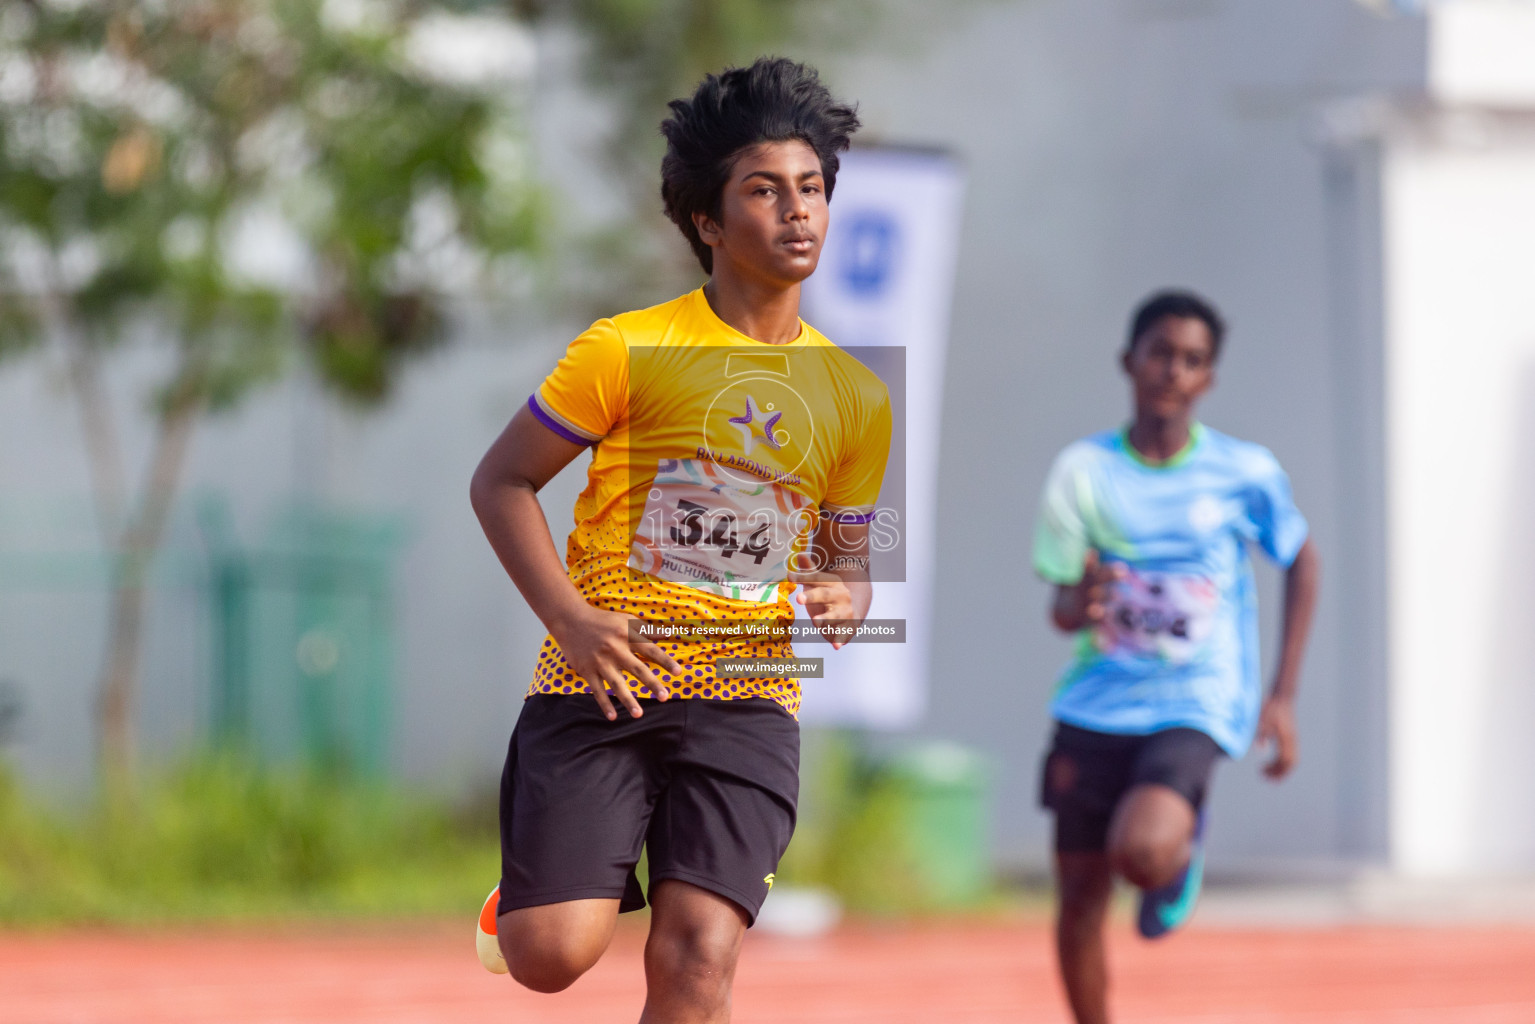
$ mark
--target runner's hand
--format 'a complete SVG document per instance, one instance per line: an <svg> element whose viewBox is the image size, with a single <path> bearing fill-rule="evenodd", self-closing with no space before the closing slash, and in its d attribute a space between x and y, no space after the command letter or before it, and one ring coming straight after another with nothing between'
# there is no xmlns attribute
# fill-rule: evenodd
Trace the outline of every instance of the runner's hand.
<svg viewBox="0 0 1535 1024"><path fill-rule="evenodd" d="M830 623L847 624L861 623L869 607L870 588L867 582L857 585L864 598L860 602L860 593L841 578L832 573L798 578L796 601L805 608L806 614L836 650L847 643L845 635L839 640L830 630Z"/></svg>
<svg viewBox="0 0 1535 1024"><path fill-rule="evenodd" d="M1263 768L1264 775L1276 781L1285 777L1294 768L1298 753L1297 733L1293 701L1282 698L1270 697L1265 701L1260 714L1257 736L1259 743L1271 745L1273 752L1272 758Z"/></svg>
<svg viewBox="0 0 1535 1024"><path fill-rule="evenodd" d="M1076 585L1085 623L1096 626L1106 615L1114 584L1125 576L1124 566L1119 563L1101 563L1097 549L1089 549L1084 558L1084 568L1082 580Z"/></svg>
<svg viewBox="0 0 1535 1024"><path fill-rule="evenodd" d="M1054 612L1055 623L1063 630L1074 631L1095 626L1105 619L1114 584L1125 577L1125 567L1119 563L1101 563L1097 549L1089 548L1084 558L1082 577L1077 584L1058 586Z"/></svg>
<svg viewBox="0 0 1535 1024"><path fill-rule="evenodd" d="M610 721L616 720L618 715L608 691L612 691L634 719L641 717L643 712L624 675L625 671L641 680L660 701L669 700L670 692L659 681L645 662L649 661L674 675L680 674L681 669L677 662L654 643L631 644L629 637L629 615L589 607L555 636L567 663L594 696L601 710Z"/></svg>

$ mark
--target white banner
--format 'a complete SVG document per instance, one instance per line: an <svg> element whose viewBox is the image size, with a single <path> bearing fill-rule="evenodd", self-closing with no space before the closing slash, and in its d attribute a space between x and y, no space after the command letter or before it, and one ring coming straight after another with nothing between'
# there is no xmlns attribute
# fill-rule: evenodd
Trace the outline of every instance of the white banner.
<svg viewBox="0 0 1535 1024"><path fill-rule="evenodd" d="M831 203L831 225L817 272L805 283L803 317L837 344L868 362L890 385L894 418L891 457L879 503L899 515L900 550L875 555L873 618L907 620L905 644L856 643L835 651L823 644L802 644L796 649L801 656L825 657L825 678L804 680L802 719L806 724L843 725L892 730L912 727L924 716L928 700L936 535L936 505L943 378L961 219L963 173L954 158L939 152L890 148L861 148L844 155Z"/></svg>

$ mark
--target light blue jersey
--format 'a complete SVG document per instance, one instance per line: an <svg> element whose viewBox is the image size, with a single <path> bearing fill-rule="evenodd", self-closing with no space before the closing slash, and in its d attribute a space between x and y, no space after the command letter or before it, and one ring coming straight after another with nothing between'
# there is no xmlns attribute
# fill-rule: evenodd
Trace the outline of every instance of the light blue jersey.
<svg viewBox="0 0 1535 1024"><path fill-rule="evenodd" d="M1104 563L1122 562L1128 574L1115 588L1103 624L1079 634L1075 655L1062 674L1051 712L1058 721L1101 732L1142 735L1174 727L1191 727L1209 734L1234 759L1246 752L1255 732L1261 697L1256 597L1246 543L1256 543L1275 564L1288 568L1306 539L1308 525L1293 503L1288 478L1269 450L1194 424L1188 446L1164 464L1147 464L1129 443L1124 431L1103 432L1070 445L1057 456L1046 483L1034 544L1034 568L1048 583L1079 583L1087 549L1096 549Z"/></svg>

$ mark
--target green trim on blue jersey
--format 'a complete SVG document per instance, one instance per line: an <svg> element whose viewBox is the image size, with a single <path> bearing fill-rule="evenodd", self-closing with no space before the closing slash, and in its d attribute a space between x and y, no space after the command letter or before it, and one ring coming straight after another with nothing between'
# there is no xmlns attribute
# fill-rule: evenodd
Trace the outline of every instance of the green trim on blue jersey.
<svg viewBox="0 0 1535 1024"><path fill-rule="evenodd" d="M1169 470L1178 468L1190 459L1204 438L1205 429L1199 421L1190 424L1189 439L1183 447L1166 460L1158 461L1149 459L1137 450L1131 442L1129 436L1130 426L1122 428L1118 436L1119 447L1126 455L1145 468L1156 470Z"/></svg>

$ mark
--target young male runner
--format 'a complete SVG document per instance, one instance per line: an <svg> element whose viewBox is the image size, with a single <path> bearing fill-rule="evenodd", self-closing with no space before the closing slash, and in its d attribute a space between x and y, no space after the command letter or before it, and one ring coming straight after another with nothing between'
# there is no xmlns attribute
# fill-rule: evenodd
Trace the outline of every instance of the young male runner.
<svg viewBox="0 0 1535 1024"><path fill-rule="evenodd" d="M1077 1024L1107 1022L1104 923L1116 873L1142 890L1138 928L1153 938L1183 923L1191 911L1202 879L1203 804L1213 766L1222 754L1239 759L1256 735L1275 749L1264 773L1277 781L1296 761L1295 693L1318 584L1319 563L1284 472L1268 450L1218 433L1194 420L1195 404L1211 386L1225 328L1213 306L1193 294L1169 291L1151 296L1136 310L1121 362L1133 385L1134 419L1128 428L1096 434L1066 447L1055 460L1045 487L1034 547L1036 572L1056 586L1051 616L1058 629L1078 634L1076 652L1061 677L1051 710L1058 726L1043 770L1042 803L1054 812L1058 895L1057 950L1065 988ZM1282 646L1270 693L1261 703L1254 585L1246 548L1252 542L1286 571Z"/></svg>
<svg viewBox="0 0 1535 1024"><path fill-rule="evenodd" d="M502 878L481 916L481 961L539 992L561 991L593 965L610 942L618 913L646 905L633 871L644 844L648 854L651 925L645 953L647 995L642 1022L728 1020L732 977L745 929L754 921L794 827L797 799L799 686L792 667L753 663L793 657L787 638L762 629L792 621L792 590L819 628L863 619L869 608L867 525L881 485L891 428L889 397L878 377L798 319L800 284L817 266L841 152L859 124L853 108L834 101L811 69L781 58L705 78L692 98L671 102L661 180L664 204L710 278L702 288L662 305L599 321L583 333L486 454L474 477L471 496L486 535L515 584L549 630L510 744L501 790ZM588 447L593 456L561 565L536 496L540 487ZM645 633L663 624L684 634Z"/></svg>

